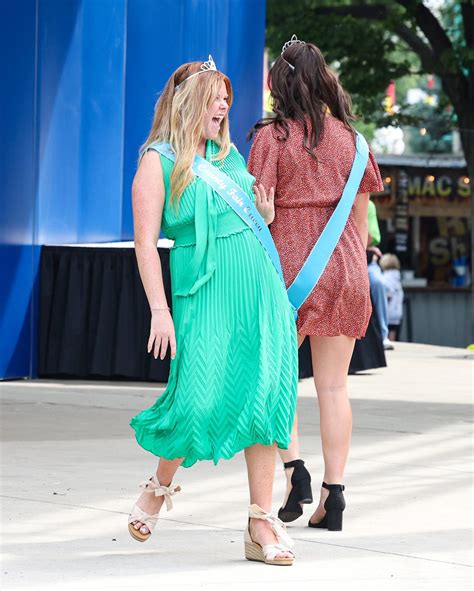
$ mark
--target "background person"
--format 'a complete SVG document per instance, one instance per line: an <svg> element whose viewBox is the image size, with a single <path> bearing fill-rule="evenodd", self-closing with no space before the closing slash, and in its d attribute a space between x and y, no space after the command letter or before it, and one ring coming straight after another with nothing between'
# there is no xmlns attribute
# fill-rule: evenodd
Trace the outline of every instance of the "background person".
<svg viewBox="0 0 474 591"><path fill-rule="evenodd" d="M400 271L401 265L398 258L395 254L387 253L381 257L379 262L380 266L383 271L383 281L385 286L388 302L388 322L389 336L390 340L395 341L399 340L400 333L403 317L403 309L404 293L401 281L401 275Z"/></svg>
<svg viewBox="0 0 474 591"><path fill-rule="evenodd" d="M368 211L368 247L367 252L370 289L373 304L379 324L383 342L384 350L393 350L393 345L389 337L388 318L388 307L387 295L381 269L378 262L382 254L378 246L381 241L381 235L378 222L375 204L369 200Z"/></svg>

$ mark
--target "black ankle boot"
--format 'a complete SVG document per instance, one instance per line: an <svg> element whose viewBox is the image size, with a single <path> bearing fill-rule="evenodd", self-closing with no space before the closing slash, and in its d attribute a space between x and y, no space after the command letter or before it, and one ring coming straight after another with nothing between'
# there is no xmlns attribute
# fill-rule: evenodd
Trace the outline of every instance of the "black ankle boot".
<svg viewBox="0 0 474 591"><path fill-rule="evenodd" d="M322 520L315 524L310 521L308 522L308 526L312 528L326 528L330 531L342 531L343 513L346 505L343 492L346 486L338 484L328 484L323 481L322 487L330 491L328 496L324 504L324 509L326 510L326 514Z"/></svg>
<svg viewBox="0 0 474 591"><path fill-rule="evenodd" d="M291 477L291 482L292 488L285 506L280 508L277 516L284 522L292 522L303 514L302 504L309 504L313 502L311 486L311 477L308 471L304 466L304 461L299 459L290 462L284 463L284 468L295 468Z"/></svg>

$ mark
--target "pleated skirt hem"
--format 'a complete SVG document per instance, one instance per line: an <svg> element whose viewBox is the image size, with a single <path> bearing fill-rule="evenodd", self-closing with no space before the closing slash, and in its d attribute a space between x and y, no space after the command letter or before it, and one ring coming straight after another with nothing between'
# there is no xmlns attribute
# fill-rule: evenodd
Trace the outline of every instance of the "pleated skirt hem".
<svg viewBox="0 0 474 591"><path fill-rule="evenodd" d="M277 434L272 434L266 437L262 436L250 437L247 438L242 436L237 438L232 450L226 450L221 448L215 449L208 453L190 453L188 449L171 449L167 446L165 441L156 438L156 434L144 427L134 425L133 421L130 423L135 432L136 441L142 448L156 456L169 460L180 458L184 458L181 466L186 468L190 467L199 461L213 461L214 465L218 464L219 460L228 460L234 457L236 454L253 445L258 444L269 446L275 443L279 449L287 450L291 440L289 436L284 438Z"/></svg>

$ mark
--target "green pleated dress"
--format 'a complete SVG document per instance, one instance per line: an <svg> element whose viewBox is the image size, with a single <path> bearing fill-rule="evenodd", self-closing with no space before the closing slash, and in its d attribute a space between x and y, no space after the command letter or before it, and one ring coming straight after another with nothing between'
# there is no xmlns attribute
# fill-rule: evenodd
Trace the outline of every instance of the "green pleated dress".
<svg viewBox="0 0 474 591"><path fill-rule="evenodd" d="M221 197L199 178L195 178L182 195L178 211L170 201L170 180L173 163L160 154L166 192L162 228L166 237L175 240L170 256L172 292L172 311L177 343L176 358L172 360L167 388L152 407L135 416L131 421L138 443L153 454L169 459L184 458L182 465L187 468L199 460L228 459L242 449L257 443L288 448L296 405L298 370L296 326L284 287L267 254L254 234ZM234 147L223 161L212 161L219 147L209 140L206 145L206 159L222 170L253 197L252 186L255 179L247 171L244 159Z"/></svg>

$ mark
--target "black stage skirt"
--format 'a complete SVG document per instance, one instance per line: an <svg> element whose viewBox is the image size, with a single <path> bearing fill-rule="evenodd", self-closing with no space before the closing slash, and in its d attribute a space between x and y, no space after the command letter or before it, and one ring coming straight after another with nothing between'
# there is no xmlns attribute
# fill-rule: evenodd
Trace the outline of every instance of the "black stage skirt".
<svg viewBox="0 0 474 591"><path fill-rule="evenodd" d="M42 248L40 271L38 373L41 378L111 379L166 382L169 374L169 354L163 361L155 359L146 352L149 331L150 313L139 275L133 248L120 248L46 246ZM350 369L351 373L386 365L382 341L375 317L372 315L366 337L356 343ZM308 339L300 348L300 378L312 376L312 370ZM166 294L171 306L169 262L169 249L159 248Z"/></svg>

